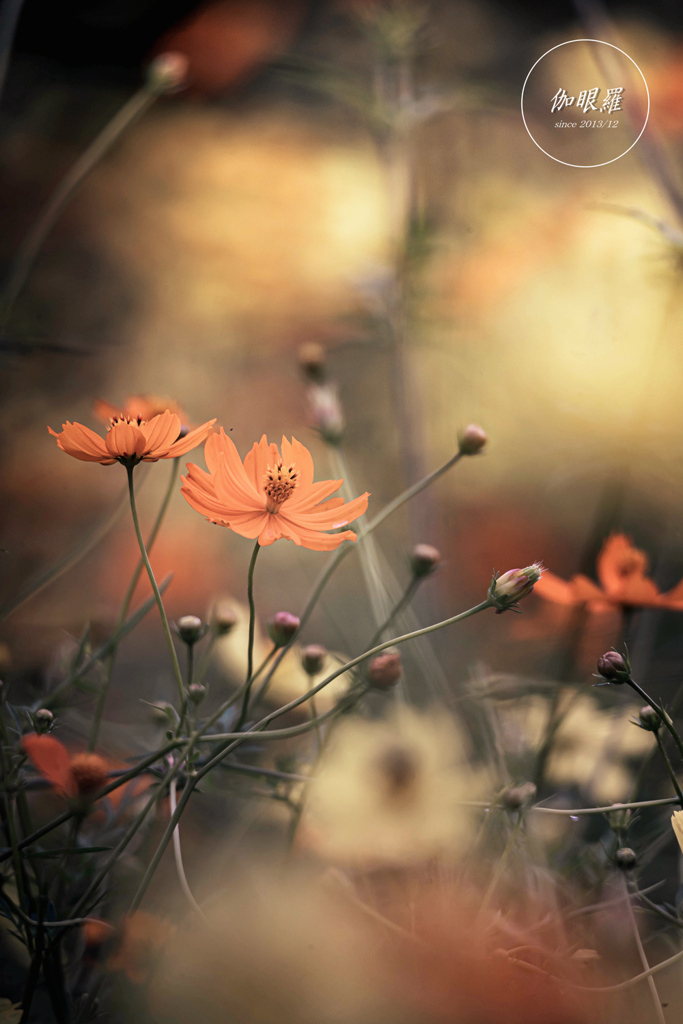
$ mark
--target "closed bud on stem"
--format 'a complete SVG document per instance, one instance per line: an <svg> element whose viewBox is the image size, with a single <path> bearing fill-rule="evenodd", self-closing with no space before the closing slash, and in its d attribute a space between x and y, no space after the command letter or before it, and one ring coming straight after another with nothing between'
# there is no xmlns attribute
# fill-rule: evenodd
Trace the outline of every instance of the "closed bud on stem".
<svg viewBox="0 0 683 1024"><path fill-rule="evenodd" d="M220 637L227 636L233 629L237 623L238 617L232 606L225 601L221 601L216 604L213 611L211 623L212 628L215 634Z"/></svg>
<svg viewBox="0 0 683 1024"><path fill-rule="evenodd" d="M147 87L153 92L159 95L171 93L182 89L186 82L189 66L188 58L183 54L178 52L166 52L156 57L150 64L147 70Z"/></svg>
<svg viewBox="0 0 683 1024"><path fill-rule="evenodd" d="M302 665L306 673L310 676L315 676L321 672L327 653L326 649L322 645L313 644L305 647L302 652Z"/></svg>
<svg viewBox="0 0 683 1024"><path fill-rule="evenodd" d="M602 655L598 661L597 666L598 672L603 678L612 683L618 684L622 684L629 681L630 677L630 666L627 660L621 654L613 650Z"/></svg>
<svg viewBox="0 0 683 1024"><path fill-rule="evenodd" d="M188 697L193 704L198 705L204 700L206 693L206 687L201 683L195 682L190 685L188 689Z"/></svg>
<svg viewBox="0 0 683 1024"><path fill-rule="evenodd" d="M637 863L637 856L634 850L630 848L619 848L615 854L615 864L623 871L628 871L633 869Z"/></svg>
<svg viewBox="0 0 683 1024"><path fill-rule="evenodd" d="M50 732L54 724L54 717L53 712L48 709L43 708L36 711L33 717L34 725L35 729L38 734Z"/></svg>
<svg viewBox="0 0 683 1024"><path fill-rule="evenodd" d="M662 719L652 707L647 705L639 710L637 724L646 731L656 733L662 725Z"/></svg>
<svg viewBox="0 0 683 1024"><path fill-rule="evenodd" d="M199 617L191 615L187 615L177 619L176 628L177 633L182 640L189 645L193 645L204 636L205 629L201 619Z"/></svg>
<svg viewBox="0 0 683 1024"><path fill-rule="evenodd" d="M338 395L336 385L329 384L311 384L307 393L313 427L319 431L326 443L336 445L340 443L344 435L346 424L344 415Z"/></svg>
<svg viewBox="0 0 683 1024"><path fill-rule="evenodd" d="M626 833L631 823L632 815L631 809L627 808L621 808L616 806L607 816L610 829L617 834L621 834Z"/></svg>
<svg viewBox="0 0 683 1024"><path fill-rule="evenodd" d="M269 635L276 647L284 647L294 638L300 627L300 620L297 616L285 611L281 611L276 614L268 626Z"/></svg>
<svg viewBox="0 0 683 1024"><path fill-rule="evenodd" d="M411 553L410 563L413 574L416 579L421 579L435 571L438 567L441 560L441 555L438 549L430 545L421 543L415 545Z"/></svg>
<svg viewBox="0 0 683 1024"><path fill-rule="evenodd" d="M500 576L495 575L489 588L489 597L499 613L514 608L518 601L530 594L543 573L543 567L539 562L524 568L510 570Z"/></svg>
<svg viewBox="0 0 683 1024"><path fill-rule="evenodd" d="M537 789L536 785L531 782L527 782L517 786L512 786L503 791L500 798L502 804L509 810L519 810L529 803L536 797Z"/></svg>
<svg viewBox="0 0 683 1024"><path fill-rule="evenodd" d="M459 451L461 455L466 456L476 455L483 450L487 443L488 439L486 432L479 426L471 423L459 436Z"/></svg>
<svg viewBox="0 0 683 1024"><path fill-rule="evenodd" d="M326 373L326 355L324 347L320 344L316 342L307 342L300 346L298 354L299 360L299 365L304 376L316 383L320 383L325 379Z"/></svg>
<svg viewBox="0 0 683 1024"><path fill-rule="evenodd" d="M402 674L401 654L395 650L388 650L372 658L370 663L368 675L373 688L380 690L389 690L399 682Z"/></svg>

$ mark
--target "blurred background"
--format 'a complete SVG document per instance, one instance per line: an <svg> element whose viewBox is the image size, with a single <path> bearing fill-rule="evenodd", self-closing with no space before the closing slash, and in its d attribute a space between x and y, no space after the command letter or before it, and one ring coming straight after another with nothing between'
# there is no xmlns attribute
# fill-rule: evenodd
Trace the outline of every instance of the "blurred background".
<svg viewBox="0 0 683 1024"><path fill-rule="evenodd" d="M210 1L24 0L0 110L0 260L7 275L20 243L67 169L143 81L144 67L158 52L177 50L189 58L188 88L159 100L101 160L63 211L5 321L2 337L2 600L6 602L111 515L125 493L125 473L66 458L46 432L70 418L97 428L92 403L147 392L175 397L195 424L216 416L244 454L260 434L296 436L313 450L319 479L334 475L327 448L313 429L297 355L304 343L323 344L348 422L344 448L354 492L371 491L371 512L456 451L458 429L479 422L491 438L484 456L465 460L376 534L401 587L412 543L431 542L444 554L443 570L426 584L415 606L419 622L451 614L483 599L492 573L539 560L559 575L594 574L595 557L610 531L624 531L648 554L652 577L663 591L683 578L681 426L683 296L682 259L683 11L675 2L587 4L440 0L412 6L420 23L410 98L414 114L406 144L420 235L413 240L399 370L378 311L396 253L396 188L387 143L364 97L376 95L378 42L368 27L368 13L382 5L349 0ZM519 115L520 88L533 61L556 42L608 31L641 67L650 87L653 113L642 143L611 165L582 171L550 161L531 143ZM452 700L473 673L504 673L588 683L596 656L624 635L619 614L590 617L567 663L572 611L531 596L521 616L483 616L435 640L443 677L417 672L412 695L422 702L438 691ZM90 622L103 635L111 627L137 557L132 529L125 513L87 557L7 618L1 628L6 674L37 697L55 672L60 650ZM177 494L153 556L157 576L176 574L166 596L170 615L204 614L217 596L243 602L250 543L203 521ZM122 647L107 717L125 726L140 718L140 702L173 694L161 630L154 613ZM306 632L306 640L353 654L367 630L369 608L356 555L347 560ZM631 652L660 697L673 693L683 634L681 612L648 609L630 614L626 626ZM282 542L264 552L257 571L260 618L301 607L324 557ZM151 525L171 468L163 462L147 468L139 499L144 522Z"/></svg>

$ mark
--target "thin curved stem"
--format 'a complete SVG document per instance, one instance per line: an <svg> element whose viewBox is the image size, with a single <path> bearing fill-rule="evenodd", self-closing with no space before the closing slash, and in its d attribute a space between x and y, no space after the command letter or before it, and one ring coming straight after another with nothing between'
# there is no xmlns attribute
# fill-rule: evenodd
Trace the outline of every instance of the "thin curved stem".
<svg viewBox="0 0 683 1024"><path fill-rule="evenodd" d="M75 162L55 190L35 223L23 240L0 298L0 329L7 325L13 306L29 275L47 237L67 204L83 181L126 129L154 103L158 93L145 86L129 99Z"/></svg>
<svg viewBox="0 0 683 1024"><path fill-rule="evenodd" d="M655 737L658 747L667 769L671 781L680 801L683 807L683 795L672 765L667 753L664 747L658 729L655 733Z"/></svg>
<svg viewBox="0 0 683 1024"><path fill-rule="evenodd" d="M247 590L250 616L249 621L248 648L247 669L242 706L236 728L239 731L247 716L253 671L253 657L256 617L254 595L254 573L256 561L260 548L259 542L256 540L249 565Z"/></svg>
<svg viewBox="0 0 683 1024"><path fill-rule="evenodd" d="M405 503L409 501L436 481L461 459L462 455L458 452L439 467L405 490L394 499L370 521L366 527L358 533L356 543L346 543L340 546L330 558L315 583L300 617L300 625L299 634L306 624L325 587L344 558L380 526L385 520ZM265 682L268 684L294 641L294 639L280 650Z"/></svg>
<svg viewBox="0 0 683 1024"><path fill-rule="evenodd" d="M116 655L121 632L136 588L145 565L141 556L132 576L122 602L117 619L114 631L113 638L115 644L108 657L105 674L105 680L97 702L90 735L88 748L91 752L96 746L104 708L111 682ZM160 508L146 543L147 553L151 552L174 492L180 459L176 457L172 461L170 480Z"/></svg>
<svg viewBox="0 0 683 1024"><path fill-rule="evenodd" d="M631 899L629 897L626 901L626 907L635 943L642 965L647 973L649 970L649 965L639 932ZM647 980L655 1010L655 1014L659 1024L666 1024L666 1022L661 1003L653 977L648 975ZM628 885L625 876L622 880L625 895L630 897Z"/></svg>
<svg viewBox="0 0 683 1024"><path fill-rule="evenodd" d="M499 883L502 877L523 821L523 814L519 812L517 820L509 836L501 856L497 864L486 892L483 899L479 913L484 913L491 901Z"/></svg>
<svg viewBox="0 0 683 1024"><path fill-rule="evenodd" d="M206 920L205 915L191 892L184 869L182 855L179 825L176 825L173 834L173 838L174 856L177 873L181 888L190 906L202 919ZM175 778L170 781L169 792L171 813L174 814L177 807L177 781Z"/></svg>
<svg viewBox="0 0 683 1024"><path fill-rule="evenodd" d="M133 477L134 467L129 465L127 467L131 511L136 534L143 562L148 575L159 611L171 658L175 677L178 689L181 706L185 703L185 695L182 674L161 595L149 560L140 528L135 501Z"/></svg>
<svg viewBox="0 0 683 1024"><path fill-rule="evenodd" d="M386 631L405 608L409 605L418 589L421 579L413 576L407 586L403 594L383 623L378 628L367 647L373 647L379 642Z"/></svg>
<svg viewBox="0 0 683 1024"><path fill-rule="evenodd" d="M682 759L683 759L683 742L669 717L659 705L632 679L628 679L627 682L649 705L653 709L672 736L676 744Z"/></svg>

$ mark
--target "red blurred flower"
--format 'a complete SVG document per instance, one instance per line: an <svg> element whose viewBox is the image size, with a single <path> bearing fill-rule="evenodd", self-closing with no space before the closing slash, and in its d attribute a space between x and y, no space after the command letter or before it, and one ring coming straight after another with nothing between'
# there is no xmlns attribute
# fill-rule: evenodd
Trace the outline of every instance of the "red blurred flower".
<svg viewBox="0 0 683 1024"><path fill-rule="evenodd" d="M633 545L632 541L624 534L614 533L607 538L596 560L596 572L600 586L583 574L575 575L568 581L546 571L535 587L535 592L547 600L558 604L569 605L584 605L593 613L604 613L616 607L641 607L664 608L683 611L683 580L667 593L660 592L653 580L646 575L649 565L647 555Z"/></svg>
<svg viewBox="0 0 683 1024"><path fill-rule="evenodd" d="M110 782L110 772L118 767L99 755L88 752L70 754L66 747L53 736L30 733L23 737L21 743L24 751L35 768L53 787L64 798L72 800L91 800L94 795ZM136 778L126 785L119 787L107 795L113 806L118 806L122 800L126 789L136 795L149 784L146 778Z"/></svg>

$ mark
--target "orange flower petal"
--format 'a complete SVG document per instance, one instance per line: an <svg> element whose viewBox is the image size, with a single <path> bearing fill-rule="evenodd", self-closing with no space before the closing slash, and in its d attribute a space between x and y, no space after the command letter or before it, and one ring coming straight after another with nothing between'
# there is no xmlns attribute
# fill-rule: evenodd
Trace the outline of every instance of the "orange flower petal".
<svg viewBox="0 0 683 1024"><path fill-rule="evenodd" d="M177 439L167 450L157 453L157 458L174 458L179 457L187 453L200 444L208 437L216 421L214 418L191 431L183 437Z"/></svg>
<svg viewBox="0 0 683 1024"><path fill-rule="evenodd" d="M295 438L292 437L291 445L283 435L281 446L282 456L284 464L289 464L294 463L300 474L300 485L302 489L306 489L313 484L314 470L313 460L308 449Z"/></svg>
<svg viewBox="0 0 683 1024"><path fill-rule="evenodd" d="M268 467L276 465L281 457L277 447L273 442L269 444L264 433L259 442L254 442L251 450L244 459L244 469L256 491L262 495L264 488L264 479Z"/></svg>
<svg viewBox="0 0 683 1024"><path fill-rule="evenodd" d="M179 417L168 410L155 416L140 427L146 439L146 448L149 453L154 454L168 449L179 437L182 425Z"/></svg>
<svg viewBox="0 0 683 1024"><path fill-rule="evenodd" d="M648 559L645 553L635 547L625 534L612 534L606 540L596 560L596 570L598 578L607 594L611 596L619 592L625 578L635 576L643 579L648 568Z"/></svg>
<svg viewBox="0 0 683 1024"><path fill-rule="evenodd" d="M62 795L73 796L77 791L69 754L63 744L52 736L30 733L23 737L21 743L23 749L34 766Z"/></svg>
<svg viewBox="0 0 683 1024"><path fill-rule="evenodd" d="M93 461L98 462L112 460L101 437L81 424L68 422L62 424L62 432L58 434L48 426L49 433L56 438L58 446L66 453L83 461Z"/></svg>
<svg viewBox="0 0 683 1024"><path fill-rule="evenodd" d="M107 433L104 442L110 455L114 458L139 456L145 452L147 445L145 435L139 427L127 422L118 422L113 425Z"/></svg>

